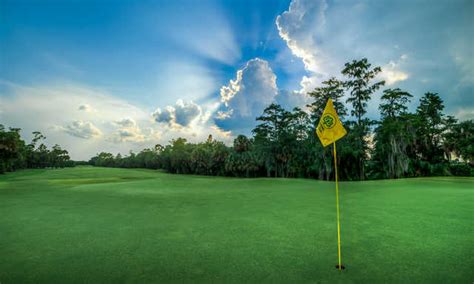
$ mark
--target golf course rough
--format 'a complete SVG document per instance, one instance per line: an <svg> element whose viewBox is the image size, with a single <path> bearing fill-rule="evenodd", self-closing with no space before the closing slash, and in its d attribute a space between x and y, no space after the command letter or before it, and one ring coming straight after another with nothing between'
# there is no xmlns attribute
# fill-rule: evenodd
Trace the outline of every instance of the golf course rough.
<svg viewBox="0 0 474 284"><path fill-rule="evenodd" d="M300 179L249 179L172 175L153 170L77 167L57 170L25 170L0 176L0 283L115 283L184 282L245 283L249 282L308 283L323 282L390 283L473 283L474 276L474 179L447 177L340 183L342 260L346 268L343 272L335 269L337 262L337 239L334 183Z"/></svg>

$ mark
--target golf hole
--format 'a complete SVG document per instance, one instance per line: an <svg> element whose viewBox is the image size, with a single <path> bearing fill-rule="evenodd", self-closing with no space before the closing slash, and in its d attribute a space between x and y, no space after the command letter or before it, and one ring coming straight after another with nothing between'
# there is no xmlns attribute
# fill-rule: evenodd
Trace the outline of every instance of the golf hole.
<svg viewBox="0 0 474 284"><path fill-rule="evenodd" d="M345 266L343 265L341 265L341 270L344 270L345 268ZM338 268L339 270L339 265L338 264L335 266L337 270Z"/></svg>

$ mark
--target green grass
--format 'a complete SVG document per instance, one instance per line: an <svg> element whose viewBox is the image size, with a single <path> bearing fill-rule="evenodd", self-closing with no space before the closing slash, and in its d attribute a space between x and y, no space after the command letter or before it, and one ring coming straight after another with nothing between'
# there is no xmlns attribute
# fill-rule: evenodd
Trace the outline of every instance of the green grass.
<svg viewBox="0 0 474 284"><path fill-rule="evenodd" d="M48 170L27 170L0 176L0 283L40 283L207 282L281 282L296 283L319 282L399 283L446 282L473 283L474 276L474 178L432 178L340 183L343 263L348 267L343 273L336 270L337 251L334 183L296 179L245 179L171 175L154 171L79 167L72 169Z"/></svg>

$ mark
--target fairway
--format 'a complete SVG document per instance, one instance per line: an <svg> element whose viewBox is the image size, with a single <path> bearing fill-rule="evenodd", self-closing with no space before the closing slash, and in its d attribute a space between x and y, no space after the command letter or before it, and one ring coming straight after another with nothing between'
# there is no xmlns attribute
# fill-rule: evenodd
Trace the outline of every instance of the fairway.
<svg viewBox="0 0 474 284"><path fill-rule="evenodd" d="M470 283L474 280L474 179L448 177L340 183L342 256L346 271L336 271L337 255L335 196L334 183L303 179L249 179L172 175L152 170L78 167L57 170L25 170L0 176L0 283L79 283L212 282L216 283L269 282L303 283L314 282L390 282L405 283L449 282Z"/></svg>

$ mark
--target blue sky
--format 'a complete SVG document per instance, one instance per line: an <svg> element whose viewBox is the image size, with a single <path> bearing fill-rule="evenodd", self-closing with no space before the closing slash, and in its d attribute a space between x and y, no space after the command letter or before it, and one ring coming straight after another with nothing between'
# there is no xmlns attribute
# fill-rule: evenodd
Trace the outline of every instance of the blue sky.
<svg viewBox="0 0 474 284"><path fill-rule="evenodd" d="M35 84L47 81L71 81L100 86L111 90L118 96L143 104L175 103L178 95L171 85L170 80L182 81L180 77L182 72L203 72L223 84L235 75L236 70L248 60L257 57L274 58L277 49L286 47L279 37L274 23L276 16L288 7L288 1L270 1L258 2L252 1L232 2L189 1L111 2L54 1L50 2L14 2L3 2L1 34L2 43L2 79L24 84Z"/></svg>
<svg viewBox="0 0 474 284"><path fill-rule="evenodd" d="M70 150L73 158L84 159L102 150L126 153L182 136L197 142L210 135L229 143L237 133L248 133L265 106L276 101L288 108L305 105L308 98L304 95L330 76L338 76L344 62L365 57L384 70L379 79L387 80L387 88L399 87L413 93L412 111L416 106L417 100L426 91L438 92L445 102L447 112L461 119L472 119L474 115L474 19L474 1L332 1L328 0L258 1L2 1L0 5L0 122L8 126L22 127L26 135L35 129L44 132L51 143L58 143ZM371 101L368 115L376 119L379 93Z"/></svg>

